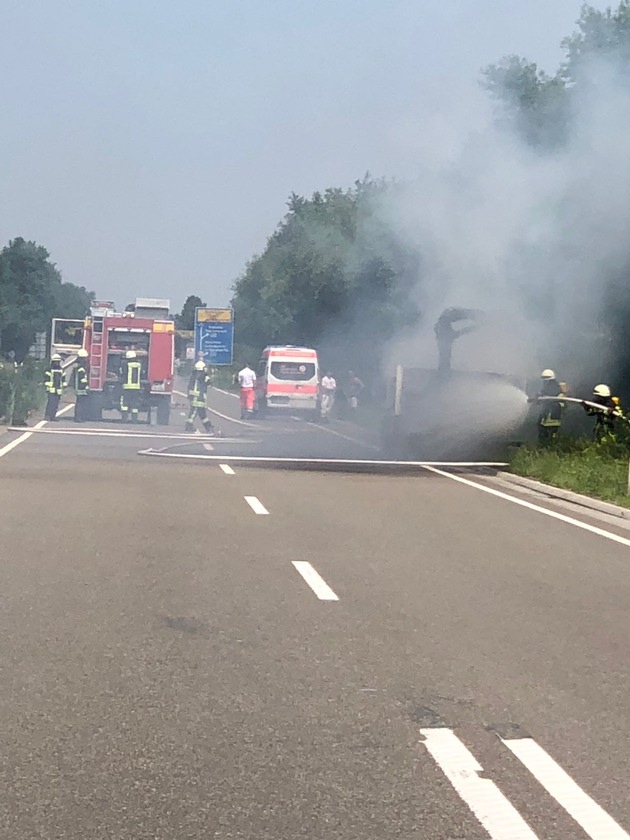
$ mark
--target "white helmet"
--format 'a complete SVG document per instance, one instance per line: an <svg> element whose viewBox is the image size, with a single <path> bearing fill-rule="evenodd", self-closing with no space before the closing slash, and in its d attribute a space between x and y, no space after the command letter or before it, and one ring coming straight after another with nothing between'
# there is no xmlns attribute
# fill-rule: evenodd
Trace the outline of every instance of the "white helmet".
<svg viewBox="0 0 630 840"><path fill-rule="evenodd" d="M87 358L89 354L88 355L88 351L82 348L78 350L77 355L78 358Z"/></svg>
<svg viewBox="0 0 630 840"><path fill-rule="evenodd" d="M195 370L200 371L205 370L206 365L204 361L198 360L195 364Z"/></svg>
<svg viewBox="0 0 630 840"><path fill-rule="evenodd" d="M611 397L611 390L609 386L605 384L599 384L594 387L593 391L594 395L602 397Z"/></svg>
<svg viewBox="0 0 630 840"><path fill-rule="evenodd" d="M541 378L544 379L548 380L555 379L556 377L555 373L553 370L549 369L544 369L541 373Z"/></svg>
<svg viewBox="0 0 630 840"><path fill-rule="evenodd" d="M129 360L136 359L137 355L135 351L134 350L130 350L125 353L125 358Z"/></svg>
<svg viewBox="0 0 630 840"><path fill-rule="evenodd" d="M51 361L54 362L58 362L62 361L62 357L58 353L54 353L51 357Z"/></svg>

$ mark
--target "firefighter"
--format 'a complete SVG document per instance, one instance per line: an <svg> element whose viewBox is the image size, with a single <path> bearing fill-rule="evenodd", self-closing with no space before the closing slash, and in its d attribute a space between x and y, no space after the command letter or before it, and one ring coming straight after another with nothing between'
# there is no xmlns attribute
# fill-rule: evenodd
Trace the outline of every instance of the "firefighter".
<svg viewBox="0 0 630 840"><path fill-rule="evenodd" d="M130 350L125 353L125 355L121 370L121 379L122 385L120 407L123 422L127 422L131 413L131 422L137 423L138 417L141 389L141 364L137 359L136 351Z"/></svg>
<svg viewBox="0 0 630 840"><path fill-rule="evenodd" d="M46 368L44 376L44 386L48 396L45 410L44 419L48 421L57 421L57 413L61 396L66 385L63 371L61 365L62 359L60 355L55 353L51 357L49 366Z"/></svg>
<svg viewBox="0 0 630 840"><path fill-rule="evenodd" d="M363 382L353 371L349 371L348 376L348 381L346 389L346 393L350 410L352 415L356 415L358 407L359 398L365 387Z"/></svg>
<svg viewBox="0 0 630 840"><path fill-rule="evenodd" d="M238 381L240 388L241 419L253 416L255 397L255 391L256 375L247 362L245 366L238 374Z"/></svg>
<svg viewBox="0 0 630 840"><path fill-rule="evenodd" d="M558 434L561 424L561 420L564 404L560 401L545 400L540 402L540 408L538 420L538 435L539 443L543 444L551 442ZM533 400L535 401L542 397L561 397L565 396L562 383L557 380L555 372L550 369L546 369L541 372L541 386L538 396Z"/></svg>
<svg viewBox="0 0 630 840"><path fill-rule="evenodd" d="M83 422L87 420L88 394L88 370L89 366L88 359L88 352L84 349L79 349L77 355L77 360L75 368L75 403L74 422Z"/></svg>
<svg viewBox="0 0 630 840"><path fill-rule="evenodd" d="M200 419L203 425L205 431L209 434L214 434L214 430L211 422L207 416L206 403L206 397L208 388L211 382L211 378L207 371L206 366L204 361L200 360L195 363L188 385L188 395L190 406L190 411L186 423L185 430L191 433L194 429L194 421L197 416Z"/></svg>
<svg viewBox="0 0 630 840"><path fill-rule="evenodd" d="M593 395L590 401L584 401L583 405L587 415L596 417L593 432L593 439L600 443L616 440L615 429L616 419L622 415L619 398L612 396L610 387L605 384L598 384L593 390ZM597 404L600 408L588 404L588 402Z"/></svg>

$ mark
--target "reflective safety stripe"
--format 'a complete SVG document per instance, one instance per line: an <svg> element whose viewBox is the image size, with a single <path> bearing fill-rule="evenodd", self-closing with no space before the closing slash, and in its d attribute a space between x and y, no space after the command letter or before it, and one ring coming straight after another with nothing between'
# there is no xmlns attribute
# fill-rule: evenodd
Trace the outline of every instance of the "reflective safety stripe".
<svg viewBox="0 0 630 840"><path fill-rule="evenodd" d="M66 385L65 380L63 375L63 371L59 370L47 369L45 372L44 386L46 391L51 394L56 394L60 396L63 394L63 390Z"/></svg>
<svg viewBox="0 0 630 840"><path fill-rule="evenodd" d="M122 389L133 390L139 390L141 387L141 363L132 361L126 364L126 378L123 382Z"/></svg>

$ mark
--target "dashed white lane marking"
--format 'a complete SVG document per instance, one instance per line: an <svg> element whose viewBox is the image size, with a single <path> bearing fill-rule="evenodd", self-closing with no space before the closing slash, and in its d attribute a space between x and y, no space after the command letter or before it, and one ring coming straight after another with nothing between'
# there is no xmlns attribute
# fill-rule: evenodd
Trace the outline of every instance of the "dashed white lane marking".
<svg viewBox="0 0 630 840"><path fill-rule="evenodd" d="M537 836L491 779L482 778L478 775L483 769L472 754L452 730L444 728L419 730L425 739L422 743L438 765L456 791L485 829L493 840L538 840Z"/></svg>
<svg viewBox="0 0 630 840"><path fill-rule="evenodd" d="M630 539L555 511L543 507L484 485L425 464L424 469L457 482L534 511L618 543L630 548Z"/></svg>
<svg viewBox="0 0 630 840"><path fill-rule="evenodd" d="M43 428L48 421L44 420L41 420L30 430L24 433L0 449L0 457L2 457L30 438L34 432ZM57 414L57 417L65 413L75 406L71 403L60 410Z"/></svg>
<svg viewBox="0 0 630 840"><path fill-rule="evenodd" d="M267 515L270 513L259 500L256 496L244 496L245 500L250 506L255 513L259 515Z"/></svg>
<svg viewBox="0 0 630 840"><path fill-rule="evenodd" d="M556 763L554 759L531 738L502 740L503 742L547 791L568 813L582 828L592 840L630 840L630 836L604 809L591 799L573 779Z"/></svg>
<svg viewBox="0 0 630 840"><path fill-rule="evenodd" d="M208 451L214 451L214 447L209 443L205 443L203 444L202 444L204 449ZM198 437L202 437L202 433L197 429L196 431L195 429L195 435Z"/></svg>
<svg viewBox="0 0 630 840"><path fill-rule="evenodd" d="M221 464L219 465L224 474L229 475L235 475L235 470L234 472L233 468L226 464Z"/></svg>
<svg viewBox="0 0 630 840"><path fill-rule="evenodd" d="M309 586L315 593L320 600L333 601L339 601L338 597L309 562L303 561L291 561L296 569Z"/></svg>

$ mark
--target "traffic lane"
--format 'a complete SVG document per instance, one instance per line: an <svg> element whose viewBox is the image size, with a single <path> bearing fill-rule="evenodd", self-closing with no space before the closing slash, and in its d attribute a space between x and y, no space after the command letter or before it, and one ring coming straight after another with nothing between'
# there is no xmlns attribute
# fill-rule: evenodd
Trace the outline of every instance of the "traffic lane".
<svg viewBox="0 0 630 840"><path fill-rule="evenodd" d="M20 450L4 463L0 487L0 534L4 548L2 580L0 709L3 717L0 812L3 835L19 838L155 838L225 836L248 838L364 836L446 838L464 826L466 838L485 836L430 760L417 754L404 716L392 713L391 698L371 695L361 666L345 656L343 641L348 629L342 612L325 612L273 549L274 519L254 515L243 502L243 488L217 470L152 462L65 461L50 469L43 458L39 468ZM338 643L335 661L328 665L316 634L333 625Z"/></svg>
<svg viewBox="0 0 630 840"><path fill-rule="evenodd" d="M33 433L21 446L27 446L33 458L49 455L56 457L71 457L75 454L89 457L96 456L107 458L122 456L136 458L140 452L148 450L180 454L262 457L325 458L365 458L365 449L339 436L324 433L310 424L293 422L288 426L270 430L262 427L244 428L219 419L215 427L216 437L210 437L204 433L185 433L182 426L157 427L109 423L78 425L70 421L51 424Z"/></svg>
<svg viewBox="0 0 630 840"><path fill-rule="evenodd" d="M288 561L308 558L352 613L344 643L347 652L365 668L365 675L410 701L419 695L418 704L430 706L441 719L461 725L516 727L535 734L588 786L599 801L630 823L627 782L630 772L627 639L630 629L630 549L428 473L425 478L267 471L259 474L255 491L279 522L290 520L290 526L277 534L274 551ZM322 639L322 647L333 649L333 637Z"/></svg>
<svg viewBox="0 0 630 840"><path fill-rule="evenodd" d="M183 418L172 417L174 421L168 426L149 425L141 422L136 424L124 423L117 419L77 424L64 416L54 423L48 423L41 429L27 428L23 431L33 433L19 447L21 451L26 446L34 458L44 455L71 457L74 453L89 456L98 455L108 458L122 456L136 458L139 450L147 447L160 448L169 445L186 451L190 446L199 445L197 439L199 432L195 435L185 432ZM244 429L234 429L231 437L225 424L221 423L222 428L216 426L222 446L229 446L229 440L249 442L250 435ZM9 432L9 440L18 438L23 432ZM211 444L203 434L205 445ZM203 448L199 451L209 451Z"/></svg>
<svg viewBox="0 0 630 840"><path fill-rule="evenodd" d="M207 403L213 422L217 419L225 422L228 416L239 426L255 433L263 433L264 446L261 450L262 455L272 457L320 457L361 459L381 457L379 449L370 435L360 427L352 424L335 421L326 424L312 423L304 415L286 413L267 417L263 420L251 419L240 421L240 401L232 394L214 389L209 389Z"/></svg>

